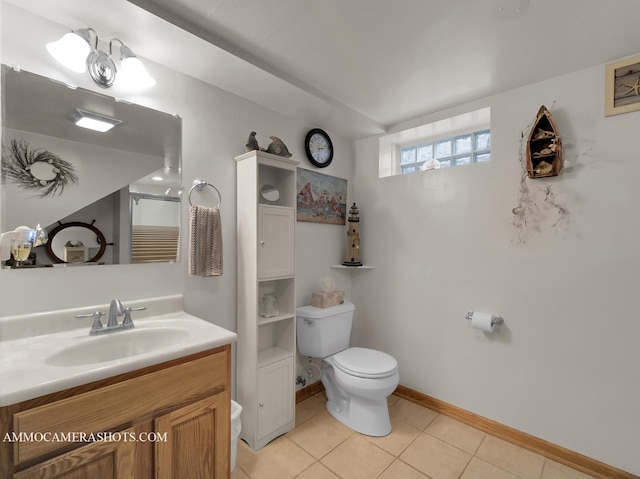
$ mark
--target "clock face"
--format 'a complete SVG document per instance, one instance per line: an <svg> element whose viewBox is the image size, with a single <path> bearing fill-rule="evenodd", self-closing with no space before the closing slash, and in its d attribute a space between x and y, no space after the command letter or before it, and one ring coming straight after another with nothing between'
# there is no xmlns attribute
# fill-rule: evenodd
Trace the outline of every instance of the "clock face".
<svg viewBox="0 0 640 479"><path fill-rule="evenodd" d="M328 166L331 162L333 157L333 148L332 143L327 133L320 129L312 129L307 134L305 142L305 149L308 158L313 165L320 168Z"/></svg>

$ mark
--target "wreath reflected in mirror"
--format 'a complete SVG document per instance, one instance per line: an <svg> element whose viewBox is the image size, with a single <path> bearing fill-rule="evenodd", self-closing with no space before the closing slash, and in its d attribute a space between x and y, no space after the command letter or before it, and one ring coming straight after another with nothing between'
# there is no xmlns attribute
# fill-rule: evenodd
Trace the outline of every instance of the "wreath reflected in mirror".
<svg viewBox="0 0 640 479"><path fill-rule="evenodd" d="M72 183L78 184L78 178L72 165L55 154L43 148L33 148L24 140L13 139L9 146L2 145L2 166L1 170L3 183L8 179L18 184L19 188L38 191L38 196L43 197L57 196L63 193L64 189Z"/></svg>

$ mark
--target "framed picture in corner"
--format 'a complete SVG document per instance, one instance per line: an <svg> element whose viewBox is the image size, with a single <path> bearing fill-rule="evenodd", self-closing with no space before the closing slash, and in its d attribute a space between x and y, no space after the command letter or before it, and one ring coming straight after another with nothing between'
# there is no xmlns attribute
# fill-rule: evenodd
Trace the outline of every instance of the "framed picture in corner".
<svg viewBox="0 0 640 479"><path fill-rule="evenodd" d="M640 110L640 55L624 59L606 65L605 98L605 116L610 116Z"/></svg>

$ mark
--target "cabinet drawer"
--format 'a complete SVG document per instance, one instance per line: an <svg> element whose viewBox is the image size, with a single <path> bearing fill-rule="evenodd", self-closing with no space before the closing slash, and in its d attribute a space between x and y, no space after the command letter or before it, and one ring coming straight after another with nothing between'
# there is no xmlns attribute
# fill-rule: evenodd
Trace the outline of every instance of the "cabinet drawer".
<svg viewBox="0 0 640 479"><path fill-rule="evenodd" d="M179 405L183 405L190 399L213 394L225 388L229 365L228 348L217 353L127 380L108 386L14 414L13 419L14 431L18 434L49 433L46 437L56 433L82 432L92 433L121 430L137 419ZM36 441L32 442L15 442L14 447L14 464L20 464L32 460L68 445L69 442Z"/></svg>

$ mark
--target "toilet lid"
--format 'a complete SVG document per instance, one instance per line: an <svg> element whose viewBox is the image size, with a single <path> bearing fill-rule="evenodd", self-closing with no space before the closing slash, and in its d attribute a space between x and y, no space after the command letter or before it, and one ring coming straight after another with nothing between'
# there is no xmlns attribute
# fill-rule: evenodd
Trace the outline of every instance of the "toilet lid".
<svg viewBox="0 0 640 479"><path fill-rule="evenodd" d="M388 354L376 350L354 347L345 350L333 356L333 361L334 365L344 372L350 375L363 378L378 378L390 376L397 371L397 360Z"/></svg>

